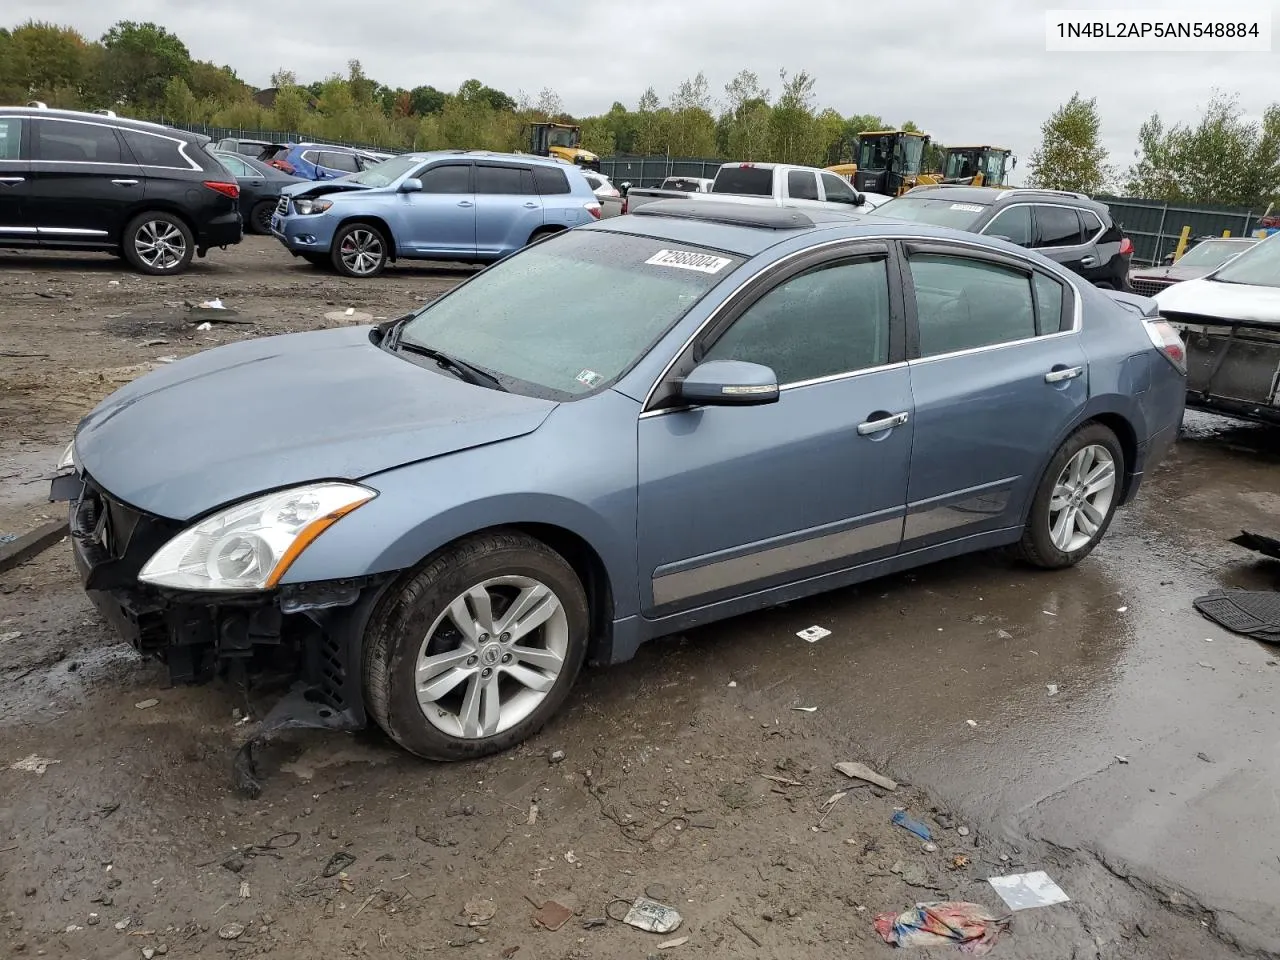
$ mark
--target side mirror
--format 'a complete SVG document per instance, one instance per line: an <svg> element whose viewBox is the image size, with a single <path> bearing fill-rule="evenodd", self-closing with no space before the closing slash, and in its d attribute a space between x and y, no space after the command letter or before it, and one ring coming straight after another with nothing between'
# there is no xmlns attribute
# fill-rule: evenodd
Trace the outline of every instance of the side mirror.
<svg viewBox="0 0 1280 960"><path fill-rule="evenodd" d="M398 192L405 193L421 192L423 189L422 181L418 178L410 177L401 182L398 188Z"/></svg>
<svg viewBox="0 0 1280 960"><path fill-rule="evenodd" d="M860 192L855 192L852 204L855 206L861 206L865 204L866 198L864 194Z"/></svg>
<svg viewBox="0 0 1280 960"><path fill-rule="evenodd" d="M735 406L758 405L776 402L780 398L776 374L767 366L741 361L706 361L695 368L679 385L679 396L688 403L712 406Z"/></svg>

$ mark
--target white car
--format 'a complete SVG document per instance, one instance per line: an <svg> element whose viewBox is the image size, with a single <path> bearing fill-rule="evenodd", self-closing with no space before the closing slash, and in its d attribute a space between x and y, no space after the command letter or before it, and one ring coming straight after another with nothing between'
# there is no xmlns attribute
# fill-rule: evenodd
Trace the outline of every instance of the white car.
<svg viewBox="0 0 1280 960"><path fill-rule="evenodd" d="M1186 346L1188 386L1187 405L1246 420L1280 424L1280 235L1273 235L1234 257L1204 277L1177 282L1153 296L1162 314L1179 332Z"/></svg>
<svg viewBox="0 0 1280 960"><path fill-rule="evenodd" d="M621 197L621 193L611 182L608 178L594 171L584 170L583 175L598 199L613 198Z"/></svg>

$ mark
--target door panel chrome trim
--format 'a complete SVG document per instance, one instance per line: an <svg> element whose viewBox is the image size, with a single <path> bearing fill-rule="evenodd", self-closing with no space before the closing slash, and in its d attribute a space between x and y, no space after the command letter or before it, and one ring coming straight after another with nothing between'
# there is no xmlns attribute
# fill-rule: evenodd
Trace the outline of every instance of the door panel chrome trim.
<svg viewBox="0 0 1280 960"><path fill-rule="evenodd" d="M996 344L992 344L926 357L915 358L905 362L910 366L920 365L947 359L1023 345L1033 343L1039 343L1076 335L1076 331L1057 331L1049 334L1019 339Z"/></svg>
<svg viewBox="0 0 1280 960"><path fill-rule="evenodd" d="M38 233L38 228L34 227L18 226L0 226L0 233L9 234L33 235Z"/></svg>
<svg viewBox="0 0 1280 960"><path fill-rule="evenodd" d="M1070 368L1051 371L1045 374L1044 379L1046 383L1055 383L1073 379L1081 376L1084 371L1083 365Z"/></svg>
<svg viewBox="0 0 1280 960"><path fill-rule="evenodd" d="M905 234L876 234L864 236L846 237L813 245L774 261L746 277L732 289L676 350L648 390L642 403L639 418L668 411L650 411L648 407L657 391L686 350L720 315L737 296L766 270L772 270L817 251L844 245L853 246L860 244L903 242L929 242L952 247L969 247L983 252L992 249L985 244L958 238ZM1048 264L1026 260L1026 266L1054 276L1069 287L1073 294L1073 324L1071 329L1041 336L1031 339L1043 340L1078 332L1082 329L1083 308L1081 302L1081 288L1077 282L1083 279L1053 261ZM965 353L1008 346L1021 341L978 348L961 352ZM1015 252L999 250L998 252L1015 260L1026 259ZM921 360L941 359L952 354ZM743 265L750 263L753 258L748 257ZM906 361L913 364L920 360Z"/></svg>
<svg viewBox="0 0 1280 960"><path fill-rule="evenodd" d="M903 537L904 542L989 520L1002 515L1008 508L1013 486L1019 478L1013 477L961 491L953 492L941 497L908 505Z"/></svg>
<svg viewBox="0 0 1280 960"><path fill-rule="evenodd" d="M94 229L55 227L43 227L37 228L37 232L42 235L59 235L108 236L107 231Z"/></svg>
<svg viewBox="0 0 1280 960"><path fill-rule="evenodd" d="M909 412L904 411L876 421L866 421L858 425L857 430L859 435L865 436L886 431L906 423L909 418Z"/></svg>
<svg viewBox="0 0 1280 960"><path fill-rule="evenodd" d="M20 183L25 181L25 177L21 176L0 176L0 183L8 183L6 184Z"/></svg>
<svg viewBox="0 0 1280 960"><path fill-rule="evenodd" d="M830 533L803 539L689 567L684 564L698 561L681 561L677 570L673 564L658 568L651 579L654 607L660 607L698 596L809 568L825 560L838 560L899 543L903 532L903 515L898 511L894 516Z"/></svg>

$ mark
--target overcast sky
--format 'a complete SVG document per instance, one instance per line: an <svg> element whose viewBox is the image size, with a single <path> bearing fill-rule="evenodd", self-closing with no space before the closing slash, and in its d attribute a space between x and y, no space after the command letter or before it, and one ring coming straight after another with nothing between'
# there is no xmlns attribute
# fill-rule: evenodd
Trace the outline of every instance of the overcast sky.
<svg viewBox="0 0 1280 960"><path fill-rule="evenodd" d="M633 107L649 84L665 99L682 79L703 69L716 96L741 68L753 70L775 91L779 69L806 70L817 79L817 104L843 113L878 113L894 124L912 120L941 143L990 143L1009 146L1022 158L1014 178L1021 178L1045 117L1075 91L1098 100L1104 138L1115 162L1128 165L1140 123L1155 109L1169 121L1194 119L1214 87L1240 93L1247 112L1259 115L1269 99L1280 97L1274 53L1045 53L1043 12L1048 8L1218 10L1218 0L1111 0L1073 3L1068 0L915 0L899 7L842 0L626 0L478 0L409 2L322 0L283 5L265 0L5 0L3 17L11 26L31 18L69 24L94 39L118 19L154 20L182 37L195 57L228 64L246 81L264 87L277 67L293 69L304 82L322 78L357 57L371 77L391 86L430 84L449 91L471 77L513 94L552 86L575 115L602 112L616 100Z"/></svg>

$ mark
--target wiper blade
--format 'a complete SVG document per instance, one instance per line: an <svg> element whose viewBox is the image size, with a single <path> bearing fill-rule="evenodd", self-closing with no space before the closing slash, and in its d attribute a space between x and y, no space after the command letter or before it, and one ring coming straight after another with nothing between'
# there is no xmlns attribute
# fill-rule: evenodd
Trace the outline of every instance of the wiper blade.
<svg viewBox="0 0 1280 960"><path fill-rule="evenodd" d="M449 355L439 350L401 339L397 339L393 349L401 350L425 357L436 362L438 366L450 370L466 382L509 393L493 375L474 365Z"/></svg>

